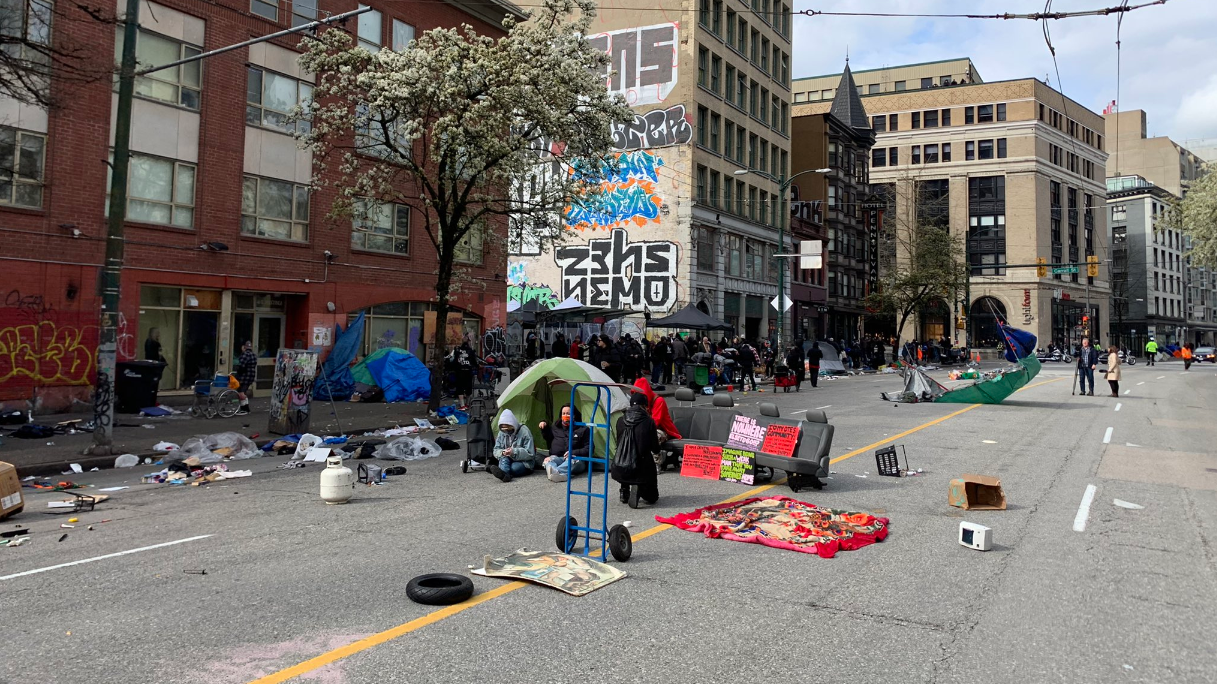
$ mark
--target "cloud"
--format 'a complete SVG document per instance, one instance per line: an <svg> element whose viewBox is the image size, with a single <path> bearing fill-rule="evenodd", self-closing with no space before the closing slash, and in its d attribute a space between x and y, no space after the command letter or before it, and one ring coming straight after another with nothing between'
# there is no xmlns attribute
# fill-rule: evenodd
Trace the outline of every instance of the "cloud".
<svg viewBox="0 0 1217 684"><path fill-rule="evenodd" d="M796 16L793 23L793 73L795 78L840 72L848 49L851 67L858 70L971 56L984 81L1033 77L1047 80L1070 97L1098 112L1117 97L1116 56L1116 17L1084 17L1050 21L1048 26L1056 53L1056 67L1045 41L1041 23L1022 19L1004 20ZM1211 35L1217 24L1217 3L1212 0L1170 0L1166 5L1149 7L1125 14L1121 32L1119 95L1121 110L1146 109L1154 133L1178 140L1217 136L1217 77L1217 52L1212 48ZM795 10L913 13L1030 13L1044 10L1043 0L934 0L887 0L882 3L860 0L795 0ZM1119 4L1119 0L1055 0L1052 11L1090 10Z"/></svg>

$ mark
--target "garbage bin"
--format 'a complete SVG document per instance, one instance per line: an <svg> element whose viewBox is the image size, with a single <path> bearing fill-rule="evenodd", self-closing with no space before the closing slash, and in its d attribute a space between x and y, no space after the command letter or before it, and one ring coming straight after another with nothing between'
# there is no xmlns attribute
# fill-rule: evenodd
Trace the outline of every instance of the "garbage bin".
<svg viewBox="0 0 1217 684"><path fill-rule="evenodd" d="M115 394L117 402L116 411L124 413L136 413L142 409L156 404L159 383L166 363L154 361L129 361L116 363Z"/></svg>
<svg viewBox="0 0 1217 684"><path fill-rule="evenodd" d="M709 366L702 364L693 364L686 367L687 369L692 369L692 373L688 373L689 379L689 386L697 389L710 384L709 370Z"/></svg>

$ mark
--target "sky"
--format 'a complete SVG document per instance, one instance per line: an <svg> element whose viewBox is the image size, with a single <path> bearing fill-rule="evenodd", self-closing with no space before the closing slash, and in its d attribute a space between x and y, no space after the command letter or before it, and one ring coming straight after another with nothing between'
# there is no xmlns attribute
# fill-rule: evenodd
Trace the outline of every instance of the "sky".
<svg viewBox="0 0 1217 684"><path fill-rule="evenodd" d="M970 56L984 81L1034 77L1044 80L1073 99L1099 113L1116 97L1116 16L1080 17L1049 21L1049 28L1060 72L1059 82L1042 32L1042 23L1024 19L1004 20L803 16L793 17L793 78L841 72L848 49L851 68L859 70ZM1121 34L1119 110L1146 109L1149 136L1168 136L1177 141L1217 138L1217 13L1217 0L1168 0L1165 5L1146 7L1125 14ZM1028 13L1044 11L1044 0L794 0L795 11L922 13ZM1053 0L1052 11L1090 10L1121 5L1122 0ZM1131 6L1146 0L1129 0Z"/></svg>

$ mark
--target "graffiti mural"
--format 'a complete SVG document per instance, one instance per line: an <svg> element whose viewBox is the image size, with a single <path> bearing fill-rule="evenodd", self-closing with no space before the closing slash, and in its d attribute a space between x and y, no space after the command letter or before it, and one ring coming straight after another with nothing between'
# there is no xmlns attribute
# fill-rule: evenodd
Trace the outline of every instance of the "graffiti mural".
<svg viewBox="0 0 1217 684"><path fill-rule="evenodd" d="M622 94L631 106L660 103L673 91L678 79L678 53L679 27L677 22L619 30L590 36L588 40L591 45L609 55L611 62L601 72L609 91Z"/></svg>
<svg viewBox="0 0 1217 684"><path fill-rule="evenodd" d="M268 432L283 435L308 432L311 412L311 399L314 382L317 374L318 353L285 348L280 350L276 360L269 412Z"/></svg>
<svg viewBox="0 0 1217 684"><path fill-rule="evenodd" d="M677 296L676 281L679 249L677 243L662 241L631 243L625 230L614 229L609 237L591 240L585 245L557 247L555 261L561 270L563 297L575 296L580 303L591 306L667 312L675 304Z"/></svg>
<svg viewBox="0 0 1217 684"><path fill-rule="evenodd" d="M693 128L687 117L684 105L677 105L666 109L657 109L641 114L635 114L631 122L623 124L613 124L612 131L615 148L629 151L655 147L687 143L691 141L693 136Z"/></svg>
<svg viewBox="0 0 1217 684"><path fill-rule="evenodd" d="M36 323L26 323L9 320L23 315L19 309L0 310L0 398L28 398L30 391L36 387L74 385L88 386L94 383L95 363L94 353L99 339L96 325L80 325L81 319L95 320L95 315L55 315L56 320L46 320Z"/></svg>
<svg viewBox="0 0 1217 684"><path fill-rule="evenodd" d="M562 299L549 285L528 282L524 262L508 262L507 291L507 301L517 303L521 306L535 301L547 309L551 309L561 303Z"/></svg>
<svg viewBox="0 0 1217 684"><path fill-rule="evenodd" d="M665 162L651 151L639 150L615 155L596 169L574 169L576 176L598 184L599 191L581 200L576 200L567 208L565 219L568 227L580 230L608 230L621 227L644 226L650 223L658 223L663 202L657 188L658 170Z"/></svg>

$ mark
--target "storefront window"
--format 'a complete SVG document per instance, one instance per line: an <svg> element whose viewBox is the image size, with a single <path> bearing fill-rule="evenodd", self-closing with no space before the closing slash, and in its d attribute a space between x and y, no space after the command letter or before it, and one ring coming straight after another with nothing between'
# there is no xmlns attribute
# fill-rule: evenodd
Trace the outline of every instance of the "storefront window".
<svg viewBox="0 0 1217 684"><path fill-rule="evenodd" d="M148 340L160 341L160 353L167 364L160 383L160 390L189 389L196 379L210 379L216 371L217 347L221 293L215 290L184 289L144 285L141 289L139 324L139 347L131 356L144 359L156 346ZM131 351L136 341L124 338L124 355Z"/></svg>
<svg viewBox="0 0 1217 684"><path fill-rule="evenodd" d="M423 337L425 312L433 309L434 305L426 302L392 302L373 306L368 310L362 354L366 355L387 347L403 348L425 361L425 349ZM474 314L464 313L463 330L475 348L481 336L481 319ZM443 335L443 326L441 322L437 327L437 335ZM359 311L349 313L349 319L354 321Z"/></svg>

